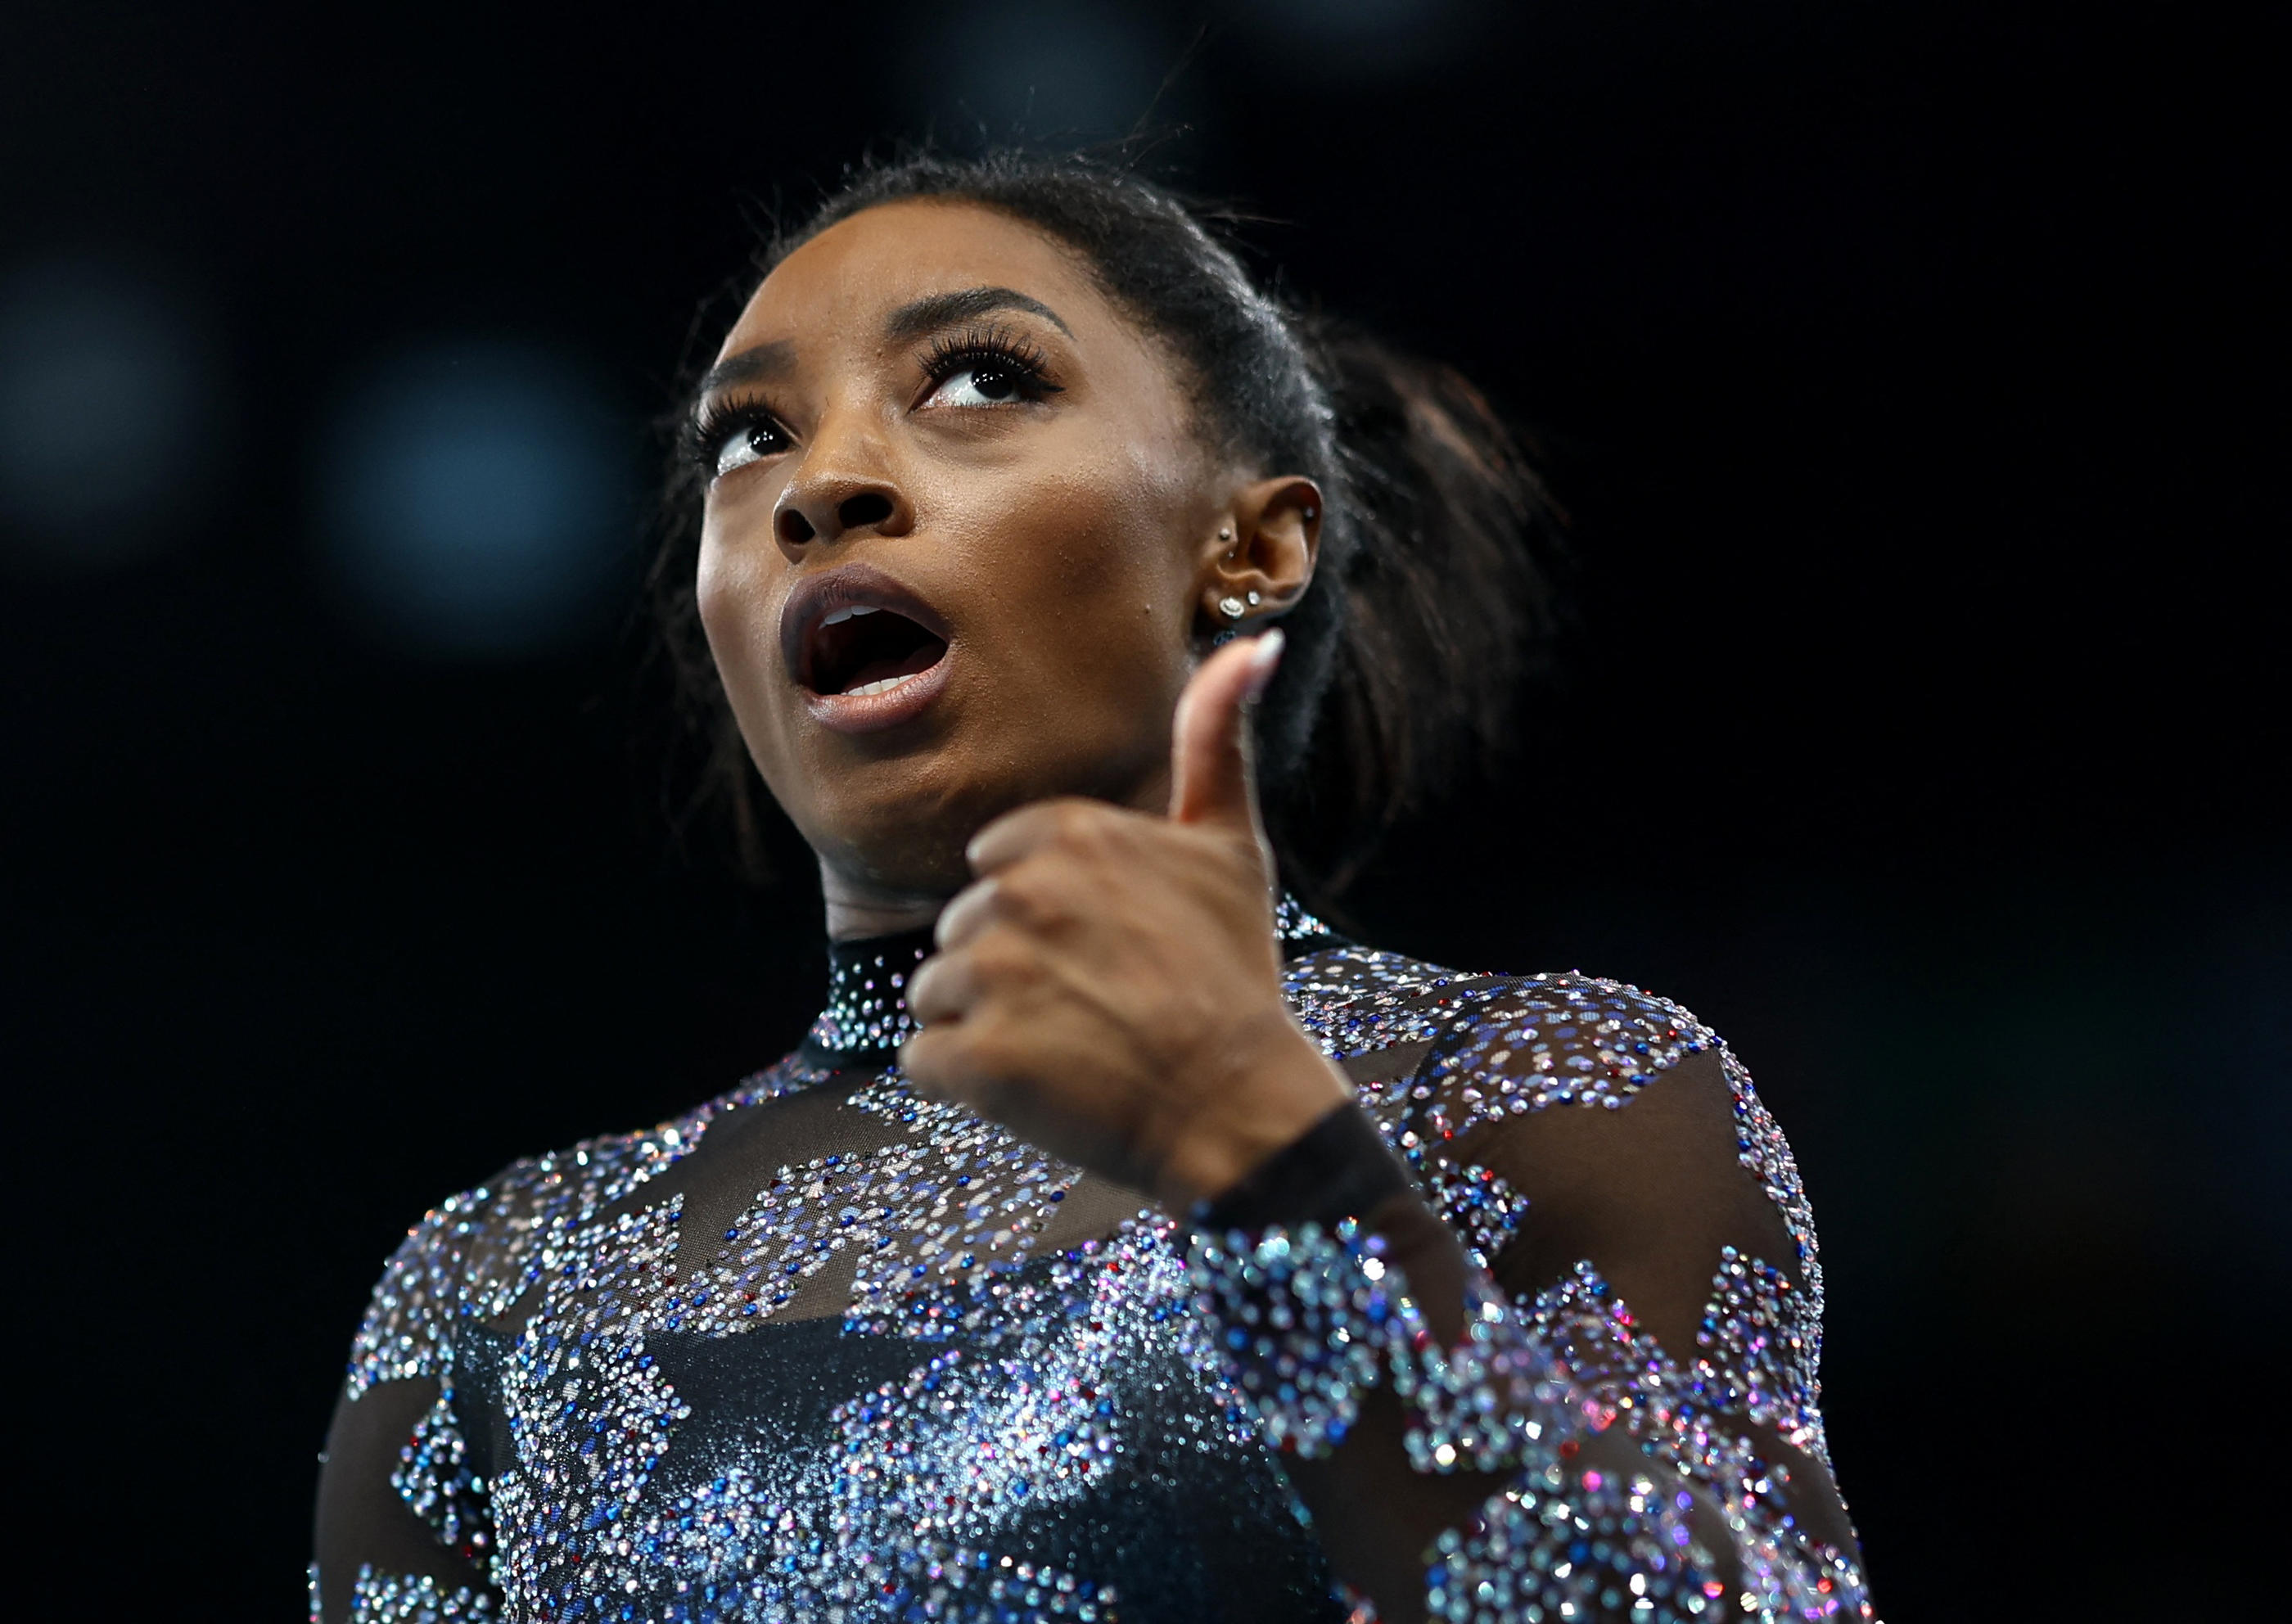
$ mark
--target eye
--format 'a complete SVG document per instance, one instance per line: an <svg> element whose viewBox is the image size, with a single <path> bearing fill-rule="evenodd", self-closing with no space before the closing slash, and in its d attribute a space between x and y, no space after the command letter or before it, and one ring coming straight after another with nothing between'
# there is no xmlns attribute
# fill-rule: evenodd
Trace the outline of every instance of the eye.
<svg viewBox="0 0 2292 1624"><path fill-rule="evenodd" d="M1045 357L1022 336L997 328L984 328L940 337L923 359L923 368L931 383L930 392L918 403L921 408L981 408L1007 407L1044 400L1061 391L1047 376Z"/></svg>
<svg viewBox="0 0 2292 1624"><path fill-rule="evenodd" d="M783 432L767 417L751 416L729 424L721 434L710 435L712 448L707 463L717 479L740 467L786 449L788 442Z"/></svg>
<svg viewBox="0 0 2292 1624"><path fill-rule="evenodd" d="M1007 360L985 357L961 360L944 376L924 403L928 406L972 407L1007 405L1031 398L1029 387L1033 381L1023 368Z"/></svg>

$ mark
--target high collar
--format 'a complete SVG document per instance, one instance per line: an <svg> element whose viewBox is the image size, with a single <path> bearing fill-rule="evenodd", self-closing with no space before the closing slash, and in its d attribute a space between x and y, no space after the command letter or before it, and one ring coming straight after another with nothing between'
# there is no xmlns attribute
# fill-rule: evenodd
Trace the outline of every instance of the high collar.
<svg viewBox="0 0 2292 1624"><path fill-rule="evenodd" d="M893 934L828 943L828 983L825 1003L805 1038L806 1060L844 1066L882 1062L919 1028L907 1007L906 989L915 968L935 949L932 930L928 926Z"/></svg>
<svg viewBox="0 0 2292 1624"><path fill-rule="evenodd" d="M828 983L826 999L798 1054L806 1064L843 1069L890 1064L900 1045L920 1029L908 1010L906 992L915 969L936 949L932 929L925 927L893 934L827 943ZM1337 941L1332 930L1285 893L1277 902L1274 925L1285 958L1293 958Z"/></svg>

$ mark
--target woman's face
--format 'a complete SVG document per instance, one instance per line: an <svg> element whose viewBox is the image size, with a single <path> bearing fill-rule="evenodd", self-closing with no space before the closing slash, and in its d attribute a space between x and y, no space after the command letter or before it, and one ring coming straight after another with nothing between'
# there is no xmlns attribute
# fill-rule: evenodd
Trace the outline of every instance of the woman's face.
<svg viewBox="0 0 2292 1624"><path fill-rule="evenodd" d="M1102 295L1070 254L1028 225L972 204L918 200L874 207L825 231L789 255L761 285L725 341L699 401L710 485L698 567L699 611L738 726L768 786L820 857L831 882L899 897L945 896L962 885L964 841L999 812L1049 795L1080 794L1156 810L1166 796L1171 711L1196 659L1199 626L1231 570L1221 562L1241 481L1207 455L1167 357Z"/></svg>

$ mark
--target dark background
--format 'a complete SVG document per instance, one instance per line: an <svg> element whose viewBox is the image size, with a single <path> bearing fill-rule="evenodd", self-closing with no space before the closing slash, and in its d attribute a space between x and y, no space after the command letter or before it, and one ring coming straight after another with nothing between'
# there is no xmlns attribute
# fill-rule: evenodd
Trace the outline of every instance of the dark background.
<svg viewBox="0 0 2292 1624"><path fill-rule="evenodd" d="M822 976L811 879L747 895L668 836L632 602L650 441L699 302L740 270L764 209L803 203L877 135L1118 133L1211 24L1159 110L1165 173L1269 215L1247 238L1295 291L1461 366L1543 439L1581 554L1580 632L1528 707L1516 763L1398 842L1354 900L1380 941L1470 966L1593 969L1676 996L1730 1036L1795 1139L1820 1221L1832 1299L1826 1386L1836 1458L1889 1617L2170 1616L2196 1592L2229 1598L2264 1502L2262 1434L2287 1337L2287 859L2277 682L2281 408L2256 41L2183 9L1935 4L1034 5L296 8L14 3L0 23L0 691L13 1280L19 1584L110 1617L295 1616L317 1448L365 1291L408 1223L514 1156L661 1118L775 1056L798 1035ZM391 400L475 376L525 416L578 510L503 509L584 562L496 643L375 576L359 493L405 478Z"/></svg>

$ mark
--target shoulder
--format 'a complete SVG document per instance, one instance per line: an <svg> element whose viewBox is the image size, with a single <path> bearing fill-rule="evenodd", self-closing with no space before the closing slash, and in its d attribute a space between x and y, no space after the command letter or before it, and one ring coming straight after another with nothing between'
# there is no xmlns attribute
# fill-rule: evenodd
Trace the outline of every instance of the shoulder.
<svg viewBox="0 0 2292 1624"><path fill-rule="evenodd" d="M1731 1134L1733 1159L1781 1214L1808 1272L1816 1270L1813 1221L1796 1159L1781 1127L1755 1089L1748 1071L1714 1030L1682 1004L1628 982L1581 973L1473 974L1360 947L1344 946L1309 955L1289 965L1291 1003L1306 1031L1355 1074L1363 1105L1425 1179L1459 1176L1476 1209L1492 1200L1486 1166L1500 1140L1516 1137L1564 1107L1619 1112L1668 1074L1717 1111ZM1635 1124L1655 1131L1675 1112L1624 1113L1618 1128ZM1386 1050L1400 1063L1376 1064L1369 1059Z"/></svg>
<svg viewBox="0 0 2292 1624"><path fill-rule="evenodd" d="M1434 1062L1445 1072L1489 1066L1525 1079L1546 1079L1538 1087L1554 1100L1614 1098L1689 1054L1722 1048L1717 1036L1682 1006L1631 984L1575 972L1522 974L1462 971L1381 950L1344 944L1305 956L1288 965L1286 990L1300 1022L1328 1052L1342 1056L1406 1042L1431 1044Z"/></svg>
<svg viewBox="0 0 2292 1624"><path fill-rule="evenodd" d="M1570 1103L1618 1110L1662 1073L1706 1053L1723 1061L1727 1053L1717 1035L1683 1006L1626 982L1570 972L1490 978L1462 996L1435 1039L1434 1076L1483 1085L1477 1097L1449 1100L1447 1116L1431 1124L1436 1130L1464 1129L1463 1115L1521 1114Z"/></svg>
<svg viewBox="0 0 2292 1624"><path fill-rule="evenodd" d="M1619 1109L1666 1072L1706 1055L1695 1071L1711 1072L1730 1093L1747 1096L1750 1081L1715 1032L1683 1006L1629 983L1575 972L1523 974L1465 973L1373 949L1343 946L1294 963L1290 995L1301 1025L1354 1075L1368 1105L1404 1148L1415 1151L1456 1143L1501 1123L1569 1105Z"/></svg>
<svg viewBox="0 0 2292 1624"><path fill-rule="evenodd" d="M698 1147L712 1121L733 1106L753 1103L802 1086L812 1077L791 1059L748 1079L724 1096L644 1130L592 1137L559 1151L518 1159L480 1184L444 1199L413 1225L386 1264L353 1345L347 1381L351 1398L379 1382L441 1375L450 1360L453 1327L459 1319L497 1317L539 1280L543 1256Z"/></svg>
<svg viewBox="0 0 2292 1624"><path fill-rule="evenodd" d="M507 1300L545 1232L551 1211L576 1211L593 1203L625 1136L608 1136L547 1155L521 1159L482 1183L439 1201L411 1227L386 1262L353 1343L348 1373L348 1394L353 1399L378 1383L446 1375L455 1321L470 1313L482 1314L495 1299Z"/></svg>

